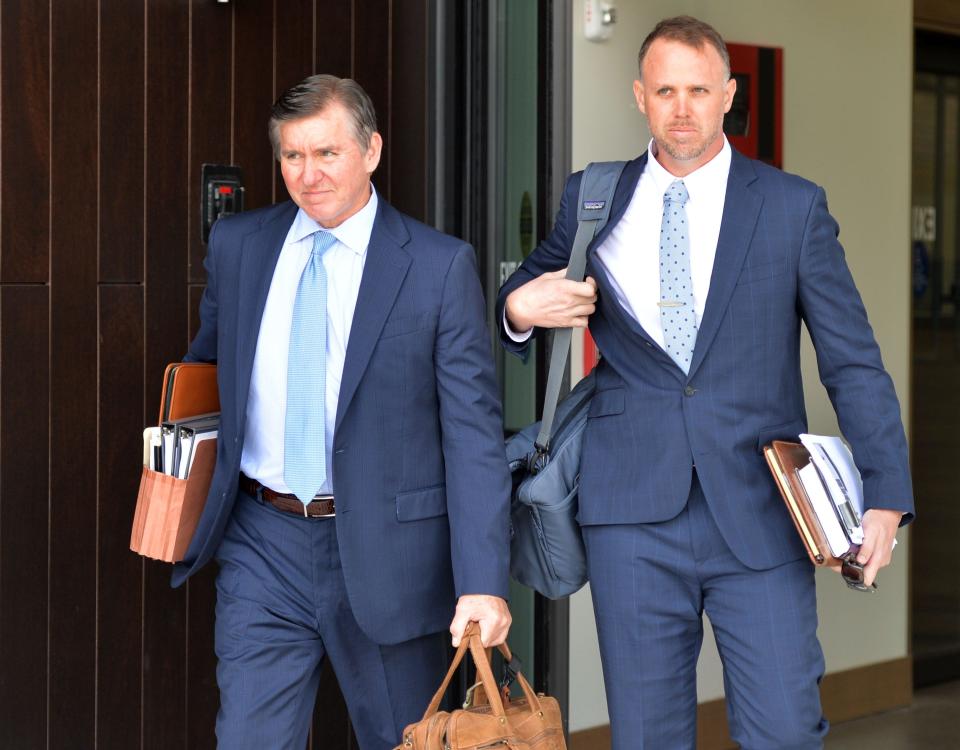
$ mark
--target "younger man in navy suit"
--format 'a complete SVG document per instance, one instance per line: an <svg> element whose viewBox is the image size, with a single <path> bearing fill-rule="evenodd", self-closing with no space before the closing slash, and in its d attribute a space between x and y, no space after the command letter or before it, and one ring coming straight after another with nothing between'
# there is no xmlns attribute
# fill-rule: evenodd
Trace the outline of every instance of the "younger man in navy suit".
<svg viewBox="0 0 960 750"><path fill-rule="evenodd" d="M688 16L661 21L641 46L634 95L653 135L648 151L627 165L614 195L610 221L588 250L588 279L580 284L562 279L576 229L579 173L569 179L554 230L500 290L501 340L508 349L522 355L535 328L588 325L602 354L583 444L579 516L585 540L615 750L695 748L696 662L702 639L702 613L710 617L723 665L731 735L745 750L820 748L828 726L821 713L818 684L824 669L817 629L814 572L764 464L761 448L774 439L795 439L807 429L800 372L800 324L805 323L816 348L819 370L865 483L864 543L859 553L868 586L889 561L897 525L912 516L912 493L899 406L840 246L822 188L733 152L721 129L735 91L725 44L714 28Z"/></svg>

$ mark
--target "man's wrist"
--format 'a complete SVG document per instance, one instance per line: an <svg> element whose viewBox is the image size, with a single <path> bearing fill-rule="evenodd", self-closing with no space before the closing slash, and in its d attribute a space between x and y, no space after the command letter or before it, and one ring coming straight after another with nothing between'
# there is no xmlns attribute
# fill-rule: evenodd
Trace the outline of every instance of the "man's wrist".
<svg viewBox="0 0 960 750"><path fill-rule="evenodd" d="M504 309L505 317L508 323L514 331L523 331L533 328L533 322L528 320L522 310L518 309L518 296L521 291L520 287L509 294L505 301Z"/></svg>
<svg viewBox="0 0 960 750"><path fill-rule="evenodd" d="M507 601L504 597L498 594L488 593L469 593L467 594L460 594L458 597L458 601L466 599L500 599L498 600Z"/></svg>
<svg viewBox="0 0 960 750"><path fill-rule="evenodd" d="M878 514L883 514L896 515L900 521L908 512L895 508L873 507L869 507L864 510L864 515L872 511Z"/></svg>

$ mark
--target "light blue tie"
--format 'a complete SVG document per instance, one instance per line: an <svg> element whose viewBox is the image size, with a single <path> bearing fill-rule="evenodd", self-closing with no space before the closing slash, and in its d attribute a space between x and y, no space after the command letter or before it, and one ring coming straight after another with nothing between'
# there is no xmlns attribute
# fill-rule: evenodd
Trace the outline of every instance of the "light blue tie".
<svg viewBox="0 0 960 750"><path fill-rule="evenodd" d="M325 413L327 322L327 278L322 256L338 241L331 233L321 230L315 233L312 253L301 276L294 305L288 354L287 389L284 441L284 480L293 493L306 505L312 500L326 479Z"/></svg>
<svg viewBox="0 0 960 750"><path fill-rule="evenodd" d="M690 197L682 180L675 180L665 192L660 241L660 314L666 350L683 372L688 374L697 333L690 265L690 249L687 217L684 205Z"/></svg>

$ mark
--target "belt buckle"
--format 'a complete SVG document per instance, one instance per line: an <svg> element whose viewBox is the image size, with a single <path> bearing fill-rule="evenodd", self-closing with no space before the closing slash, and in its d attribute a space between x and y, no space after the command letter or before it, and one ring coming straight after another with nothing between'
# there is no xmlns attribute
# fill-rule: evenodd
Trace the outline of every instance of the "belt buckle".
<svg viewBox="0 0 960 750"><path fill-rule="evenodd" d="M313 501L334 500L334 494L318 494L314 496ZM334 513L324 514L311 517L318 518L326 518L335 517L335 512ZM307 517L307 507L305 504L304 509L304 513Z"/></svg>

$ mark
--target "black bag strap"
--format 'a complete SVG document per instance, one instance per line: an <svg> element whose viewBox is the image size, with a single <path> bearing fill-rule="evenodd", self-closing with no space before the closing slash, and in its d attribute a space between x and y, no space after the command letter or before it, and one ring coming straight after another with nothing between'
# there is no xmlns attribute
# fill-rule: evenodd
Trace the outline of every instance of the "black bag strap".
<svg viewBox="0 0 960 750"><path fill-rule="evenodd" d="M579 281L584 280L586 261L586 252L590 243L607 223L615 190L626 162L620 161L594 162L587 165L581 181L577 207L578 225L565 279ZM541 426L536 442L537 453L541 455L548 452L552 435L552 430L564 372L567 364L571 342L572 328L555 329L548 375Z"/></svg>

